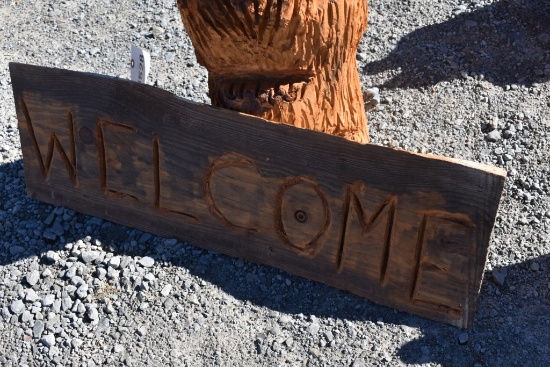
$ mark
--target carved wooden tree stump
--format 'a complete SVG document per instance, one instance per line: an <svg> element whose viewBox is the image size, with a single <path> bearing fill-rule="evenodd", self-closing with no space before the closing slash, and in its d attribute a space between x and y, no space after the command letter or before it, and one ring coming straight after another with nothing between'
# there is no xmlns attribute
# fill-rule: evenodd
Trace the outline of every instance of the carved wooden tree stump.
<svg viewBox="0 0 550 367"><path fill-rule="evenodd" d="M178 0L178 6L185 26L195 48L197 59L209 72L209 95L214 105L258 116L269 120L320 131L363 143L368 143L369 139L361 89L356 63L356 52L358 44L367 27L368 10L366 0Z"/></svg>

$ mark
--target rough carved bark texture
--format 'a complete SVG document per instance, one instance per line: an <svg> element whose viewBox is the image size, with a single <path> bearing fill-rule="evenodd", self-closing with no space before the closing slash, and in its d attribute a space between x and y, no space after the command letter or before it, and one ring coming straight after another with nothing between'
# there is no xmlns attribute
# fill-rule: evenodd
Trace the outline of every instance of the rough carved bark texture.
<svg viewBox="0 0 550 367"><path fill-rule="evenodd" d="M258 116L269 120L328 133L363 143L368 143L369 139L361 89L356 63L356 52L358 44L367 27L368 8L366 0L178 0L178 6L185 26L194 46L199 63L206 67L209 73L209 91L212 104L218 106Z"/></svg>

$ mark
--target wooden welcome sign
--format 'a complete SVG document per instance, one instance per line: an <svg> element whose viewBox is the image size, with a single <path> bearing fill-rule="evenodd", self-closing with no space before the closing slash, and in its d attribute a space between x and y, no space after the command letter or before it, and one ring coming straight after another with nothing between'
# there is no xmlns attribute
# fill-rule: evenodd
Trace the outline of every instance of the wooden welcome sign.
<svg viewBox="0 0 550 367"><path fill-rule="evenodd" d="M215 107L189 102L157 88L110 77L11 63L10 68L20 132L28 194L33 198L161 235L191 241L194 245L269 265L367 297L375 302L462 327L470 326L474 316L492 229L505 177L504 170L469 162L415 154L372 145L365 145L319 132L276 123Z"/></svg>

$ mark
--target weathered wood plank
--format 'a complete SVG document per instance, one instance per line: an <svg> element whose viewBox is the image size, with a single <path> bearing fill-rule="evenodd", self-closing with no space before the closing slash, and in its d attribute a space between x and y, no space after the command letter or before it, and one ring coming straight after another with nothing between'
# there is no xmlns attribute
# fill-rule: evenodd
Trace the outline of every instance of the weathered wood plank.
<svg viewBox="0 0 550 367"><path fill-rule="evenodd" d="M10 68L21 137L28 194L34 198L158 234L190 241L195 245L266 264L364 296L376 302L461 327L470 327L474 316L492 229L505 177L503 170L474 163L432 156L424 156L372 145L363 145L326 134L275 123L210 106L195 104L153 87L115 78L12 63Z"/></svg>

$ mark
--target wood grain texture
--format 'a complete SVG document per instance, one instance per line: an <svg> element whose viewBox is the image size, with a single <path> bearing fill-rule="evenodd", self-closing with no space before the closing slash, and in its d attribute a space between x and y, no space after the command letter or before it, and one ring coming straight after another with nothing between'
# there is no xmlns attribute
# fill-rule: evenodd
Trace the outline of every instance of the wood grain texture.
<svg viewBox="0 0 550 367"><path fill-rule="evenodd" d="M269 120L324 132L364 143L369 141L363 98L356 63L357 46L367 27L368 8L366 0L340 0L336 1L302 0L178 0L178 4L183 22L192 41L199 63L207 68L209 75L209 95L214 105L258 116Z"/></svg>
<svg viewBox="0 0 550 367"><path fill-rule="evenodd" d="M478 164L433 156L424 156L377 146L361 144L327 134L276 123L214 107L192 103L153 87L115 78L18 64L9 64L20 130L28 194L34 198L158 234L190 241L197 246L263 263L367 297L376 302L461 327L469 327L473 320L493 225L505 177L503 170Z"/></svg>

